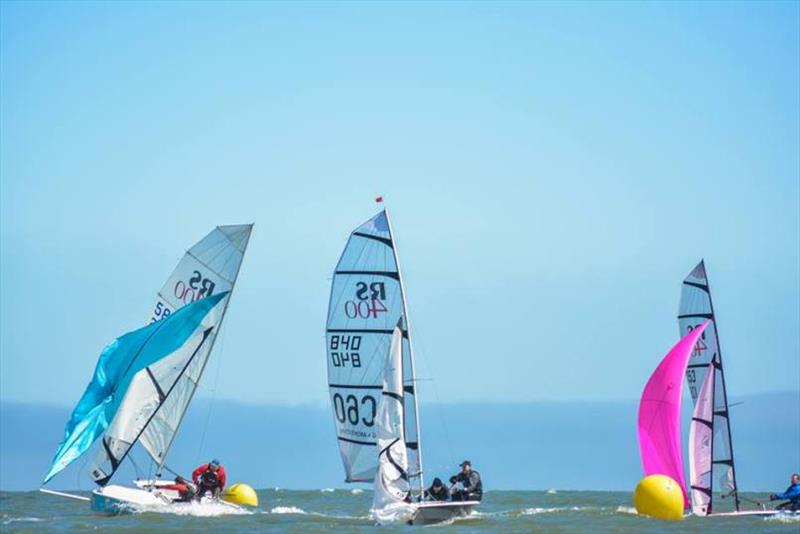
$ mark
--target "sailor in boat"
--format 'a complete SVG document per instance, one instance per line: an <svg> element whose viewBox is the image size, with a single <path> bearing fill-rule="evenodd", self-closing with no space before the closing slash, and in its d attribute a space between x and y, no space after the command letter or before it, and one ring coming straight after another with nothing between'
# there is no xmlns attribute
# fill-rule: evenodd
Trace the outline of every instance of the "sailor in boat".
<svg viewBox="0 0 800 534"><path fill-rule="evenodd" d="M778 510L791 511L800 511L800 474L794 473L791 477L790 485L784 493L778 494L770 494L770 501L779 500L787 500L788 502L782 503L775 507Z"/></svg>
<svg viewBox="0 0 800 534"><path fill-rule="evenodd" d="M178 498L172 502L190 502L194 499L197 492L197 487L180 476L177 476L174 480L174 484L161 486L161 489L178 491Z"/></svg>
<svg viewBox="0 0 800 534"><path fill-rule="evenodd" d="M224 488L226 481L226 474L224 468L217 459L213 459L210 463L200 466L193 471L192 476L193 481L198 487L196 498L200 499L208 493L210 493L212 497L217 498Z"/></svg>
<svg viewBox="0 0 800 534"><path fill-rule="evenodd" d="M450 496L450 491L442 482L440 478L434 478L432 485L425 492L424 500L429 501L447 501Z"/></svg>
<svg viewBox="0 0 800 534"><path fill-rule="evenodd" d="M453 476L449 479L451 484L462 483L462 489L452 491L452 501L480 501L482 498L482 482L479 473L472 469L470 460L465 460L460 464L461 472Z"/></svg>

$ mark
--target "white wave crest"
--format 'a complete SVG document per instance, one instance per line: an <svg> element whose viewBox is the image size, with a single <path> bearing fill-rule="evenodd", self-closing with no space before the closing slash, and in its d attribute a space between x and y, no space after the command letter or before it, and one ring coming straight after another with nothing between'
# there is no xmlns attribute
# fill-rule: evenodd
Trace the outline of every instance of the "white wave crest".
<svg viewBox="0 0 800 534"><path fill-rule="evenodd" d="M208 517L212 517L228 515L249 515L254 513L238 506L220 502L189 502L185 503L175 503L167 505L128 505L127 507L134 513L154 513L171 514L185 516Z"/></svg>
<svg viewBox="0 0 800 534"><path fill-rule="evenodd" d="M363 490L361 489L353 489L352 491L351 489L351 494L354 495L358 495L363 493Z"/></svg>
<svg viewBox="0 0 800 534"><path fill-rule="evenodd" d="M290 514L305 515L308 513L303 510L297 507L291 506L278 506L272 508L269 513L274 514Z"/></svg>
<svg viewBox="0 0 800 534"><path fill-rule="evenodd" d="M618 506L615 511L617 513L636 515L638 515L638 513L635 508L628 506Z"/></svg>
<svg viewBox="0 0 800 534"><path fill-rule="evenodd" d="M800 513L795 513L791 514L787 513L783 513L766 517L765 520L768 521L783 523L788 524L800 523Z"/></svg>
<svg viewBox="0 0 800 534"><path fill-rule="evenodd" d="M527 508L520 511L520 515L532 515L547 514L571 512L590 511L598 510L599 509L596 507L574 506L572 507L551 507L545 508L539 507Z"/></svg>
<svg viewBox="0 0 800 534"><path fill-rule="evenodd" d="M496 514L488 513L483 513L473 510L465 515L455 516L440 522L427 525L423 528L437 528L450 526L456 523L467 521L473 521L482 517L488 517Z"/></svg>
<svg viewBox="0 0 800 534"><path fill-rule="evenodd" d="M331 493L335 491L335 489L333 488L322 488L320 491L323 493Z"/></svg>
<svg viewBox="0 0 800 534"><path fill-rule="evenodd" d="M556 494L558 493L556 489L549 489L545 492L548 494Z"/></svg>

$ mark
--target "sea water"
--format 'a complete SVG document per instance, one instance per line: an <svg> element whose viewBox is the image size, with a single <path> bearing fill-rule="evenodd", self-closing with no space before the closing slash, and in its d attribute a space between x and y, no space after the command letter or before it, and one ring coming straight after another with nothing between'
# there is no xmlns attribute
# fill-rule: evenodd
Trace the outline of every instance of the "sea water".
<svg viewBox="0 0 800 534"><path fill-rule="evenodd" d="M790 533L800 531L800 517L687 518L678 522L667 522L638 516L632 506L632 494L625 492L576 491L487 491L480 507L470 516L446 524L427 527L396 526L379 527L368 517L372 495L370 490L354 489L283 490L278 488L258 491L260 503L258 508L235 513L228 506L187 504L169 508L137 509L128 514L109 517L90 512L88 503L35 492L0 492L0 532L70 532L111 530L125 532L200 532L207 529L212 532L282 532L313 533L385 531L407 531L419 528L431 528L438 532L482 533L487 532L695 532L699 533L762 532ZM764 495L749 495L753 499L763 499Z"/></svg>

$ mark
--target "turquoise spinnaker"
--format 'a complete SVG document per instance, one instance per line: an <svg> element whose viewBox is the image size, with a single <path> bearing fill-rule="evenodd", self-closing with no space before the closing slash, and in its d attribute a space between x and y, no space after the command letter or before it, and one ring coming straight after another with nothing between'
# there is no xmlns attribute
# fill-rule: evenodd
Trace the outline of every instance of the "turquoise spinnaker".
<svg viewBox="0 0 800 534"><path fill-rule="evenodd" d="M100 355L93 377L75 408L65 428L65 436L56 453L49 471L43 480L44 484L84 453L104 432L114 417L134 376L143 369L178 350L196 331L210 311L230 292L226 291L194 302L181 308L162 320L123 335L107 346Z"/></svg>

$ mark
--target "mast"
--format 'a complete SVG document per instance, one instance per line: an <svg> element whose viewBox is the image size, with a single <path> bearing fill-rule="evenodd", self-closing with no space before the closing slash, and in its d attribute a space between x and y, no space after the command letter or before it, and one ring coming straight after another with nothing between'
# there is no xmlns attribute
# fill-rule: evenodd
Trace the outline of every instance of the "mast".
<svg viewBox="0 0 800 534"><path fill-rule="evenodd" d="M388 209L384 209L384 211L389 229L389 233L392 239L392 251L397 268L403 305L403 314L405 318L409 347L409 356L411 372L411 380L414 390L414 402L415 420L417 443L417 454L419 466L419 487L420 495L424 495L424 475L422 449L422 441L419 420L419 403L418 388L415 371L413 346L411 334L411 325L407 307L407 302L402 273L397 248L396 239L395 241Z"/></svg>
<svg viewBox="0 0 800 534"><path fill-rule="evenodd" d="M237 267L233 282L223 309L219 324L213 334L209 349L209 358L205 359L198 375L198 385L209 359L219 332L221 329L238 277L243 262L240 262ZM197 385L191 392L187 404L187 410L184 410L179 419L176 428L158 464L155 477L160 479L166 459L187 411L197 389ZM241 254L243 259L250 241L251 234L250 233ZM234 245L229 236L223 232L223 235ZM249 225L252 233L253 222ZM215 228L219 229L219 225Z"/></svg>
<svg viewBox="0 0 800 534"><path fill-rule="evenodd" d="M722 352L719 337L718 326L713 306L713 300L711 295L710 284L704 263L704 259L701 259L701 264L706 277L707 290L711 312L715 327L714 330L718 353L718 363L720 374L724 407L724 416L727 422L727 426L728 441L730 448L730 463L734 489L733 493L735 501L735 508L738 513L740 506L740 502L738 492L738 485L736 479L736 472L734 464L734 453L731 430L730 411L729 411L722 359ZM714 462L713 455L713 427L712 430L712 477L713 475L713 466ZM716 412L712 411L712 428ZM709 513L713 508L713 496L712 498ZM716 367L716 365L712 359L712 366ZM713 387L716 391L716 379Z"/></svg>

